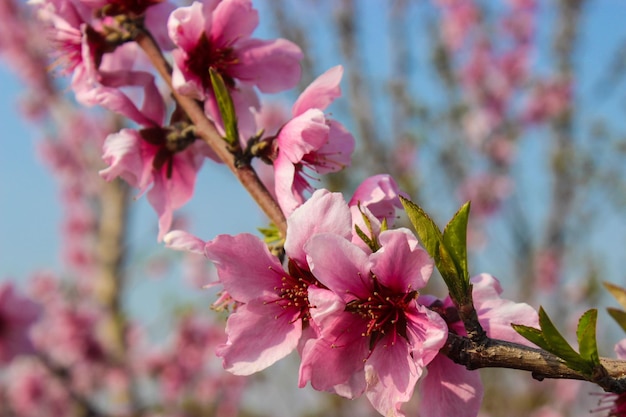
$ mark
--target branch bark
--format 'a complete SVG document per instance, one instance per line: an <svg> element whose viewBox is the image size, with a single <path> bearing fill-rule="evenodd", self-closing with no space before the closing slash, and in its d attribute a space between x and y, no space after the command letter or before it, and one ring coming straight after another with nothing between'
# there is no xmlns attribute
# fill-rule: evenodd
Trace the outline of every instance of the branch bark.
<svg viewBox="0 0 626 417"><path fill-rule="evenodd" d="M564 379L585 380L600 385L606 392L621 393L626 392L626 361L607 358L601 358L601 363L606 372L600 372L592 378L586 376L567 367L564 361L552 354L543 350L505 341L493 339L488 339L482 344L473 343L467 338L450 333L447 341L441 352L458 364L463 365L470 370L493 367L522 370L531 372L533 377L538 380L548 379Z"/></svg>

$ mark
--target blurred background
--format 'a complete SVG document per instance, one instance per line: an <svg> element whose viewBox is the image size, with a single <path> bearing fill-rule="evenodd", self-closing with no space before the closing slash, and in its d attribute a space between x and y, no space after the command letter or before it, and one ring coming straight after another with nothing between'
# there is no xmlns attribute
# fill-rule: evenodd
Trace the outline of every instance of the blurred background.
<svg viewBox="0 0 626 417"><path fill-rule="evenodd" d="M626 246L625 134L626 4L612 0L490 1L464 0L325 1L254 0L261 22L254 36L263 39L284 37L298 44L305 52L302 81L297 91L263 98L286 121L294 98L316 77L335 64L344 65L343 96L328 111L351 130L358 144L351 168L321 179L324 186L349 196L363 178L387 172L442 226L464 201L472 200L470 232L471 271L492 273L502 281L506 298L544 308L571 337L580 314L590 307L603 308L614 304L600 285L605 281L625 286L622 249ZM66 77L45 70L52 62L29 5L11 0L0 0L0 237L0 317L11 299L32 309L32 351L0 361L0 416L297 416L377 415L365 401L350 401L297 386L297 354L252 378L227 376L212 351L222 340L226 313L210 310L218 290L201 288L215 279L211 266L200 257L168 251L157 240L157 217L145 198L120 183L105 184L99 177L101 144L108 133L119 130L120 121L99 108L86 111L75 104ZM556 416L603 415L596 386L568 381L535 381L520 371L481 370L486 388L483 416ZM177 226L207 241L220 233L253 232L267 222L225 167L206 163L200 173L192 201L177 213ZM607 314L599 314L600 354L614 357L612 347L623 335ZM429 291L441 297L445 295L441 282L432 282ZM54 96L56 105L42 110L42 95ZM410 416L420 399L418 395L405 409Z"/></svg>

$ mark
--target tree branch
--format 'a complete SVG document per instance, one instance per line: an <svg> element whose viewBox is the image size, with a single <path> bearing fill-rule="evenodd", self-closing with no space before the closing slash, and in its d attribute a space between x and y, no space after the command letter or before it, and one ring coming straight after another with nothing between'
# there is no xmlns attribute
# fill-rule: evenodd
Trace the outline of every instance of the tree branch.
<svg viewBox="0 0 626 417"><path fill-rule="evenodd" d="M504 368L522 370L531 372L533 377L538 380L548 379L564 379L585 380L600 385L606 392L621 393L626 392L626 361L607 358L601 358L600 360L605 372L600 371L591 378L569 368L564 361L552 354L543 350L505 341L493 339L488 339L482 344L473 343L467 338L449 332L447 342L440 352L446 355L456 363L464 366L470 370L485 368Z"/></svg>

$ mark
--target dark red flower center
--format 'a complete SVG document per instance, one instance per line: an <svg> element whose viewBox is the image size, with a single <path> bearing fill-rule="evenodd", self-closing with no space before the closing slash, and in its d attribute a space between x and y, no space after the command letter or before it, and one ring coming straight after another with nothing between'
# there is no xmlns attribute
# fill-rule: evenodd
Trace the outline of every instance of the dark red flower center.
<svg viewBox="0 0 626 417"><path fill-rule="evenodd" d="M410 305L417 296L419 292L409 289L405 292L398 293L380 284L375 275L372 275L374 286L372 294L365 300L359 299L348 302L346 306L346 311L357 314L364 319L366 323L366 327L362 334L365 337L370 337L370 351L382 339L387 335L391 335L391 343L394 344L399 335L408 341L407 330L407 311Z"/></svg>
<svg viewBox="0 0 626 417"><path fill-rule="evenodd" d="M188 58L186 64L190 72L200 77L202 84L205 89L211 89L211 82L209 74L209 68L212 68L219 72L227 86L232 89L236 86L234 79L230 74L230 67L238 63L238 59L232 47L227 47L221 48L216 45L203 34L195 48L189 52Z"/></svg>
<svg viewBox="0 0 626 417"><path fill-rule="evenodd" d="M192 130L178 129L174 127L162 127L152 127L139 130L139 133L142 139L151 144L158 147L156 154L153 161L153 167L157 172L165 167L166 171L166 175L169 180L172 176L173 170L173 158L175 154L184 150L196 140L196 137Z"/></svg>
<svg viewBox="0 0 626 417"><path fill-rule="evenodd" d="M322 288L325 288L313 275L307 268L300 267L297 263L289 258L288 265L289 274L282 274L281 282L281 286L273 287L279 296L276 303L286 310L291 310L296 309L299 311L297 316L294 320L302 319L303 324L307 324L311 318L310 311L310 305L308 297L308 289L310 285L315 285Z"/></svg>

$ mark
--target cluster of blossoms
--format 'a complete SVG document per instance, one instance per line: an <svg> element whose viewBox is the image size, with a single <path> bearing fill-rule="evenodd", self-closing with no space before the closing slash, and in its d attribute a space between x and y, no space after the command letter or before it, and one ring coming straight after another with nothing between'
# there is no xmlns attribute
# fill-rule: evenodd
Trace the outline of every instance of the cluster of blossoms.
<svg viewBox="0 0 626 417"><path fill-rule="evenodd" d="M418 387L424 399L419 408L422 416L477 416L483 396L479 375L455 363L440 352L451 334L467 336L453 300L422 294L434 269L434 262L409 229L393 227L401 193L391 176L379 175L364 180L348 203L340 193L314 189L307 179L313 175L337 171L349 165L356 141L344 126L323 113L341 93L342 66L333 67L313 81L292 105L291 118L264 138L259 93L277 93L294 87L299 82L302 53L296 45L284 39L266 41L250 37L258 24L258 14L249 0L204 1L177 8L165 1L82 0L38 0L34 2L56 48L57 64L72 77L71 86L80 104L101 106L133 121L133 125L108 135L102 145L105 167L99 174L108 181L120 178L147 195L160 220L158 238L172 248L199 253L215 264L223 291L222 301L232 307L224 341L213 325L190 319L182 321L172 351L156 353L131 372L160 375L163 398L175 403L182 396L202 398L223 390L236 395L223 406L233 408L243 386L242 379L210 378L198 371L206 362L207 348L219 341L216 351L225 369L238 376L260 372L296 350L300 356L299 385L352 398L365 395L377 411L384 416L403 416L402 407ZM196 177L206 158L223 163L179 105L170 112L150 68L150 59L135 40L148 37L172 60L171 88L200 105L204 116L223 134L229 130L209 71L216 71L224 82L237 116L239 149L261 159L273 166L273 191L287 224L282 254L271 253L265 242L253 234L221 235L207 242L182 231L171 231L174 212L193 197ZM73 370L70 393L62 390L52 374L46 398L60 414L70 412L57 405L68 402L68 396L94 393L103 384L130 386L130 371L110 365L111 351L97 331L101 310L79 304L69 305L59 300L48 300L45 314L28 336L25 331L37 320L38 310L26 301L16 302L11 287L1 287L0 298L0 353L9 358L38 349L57 365ZM510 326L511 322L538 327L537 313L528 305L504 300L499 282L489 274L472 277L472 296L478 319L489 337L527 344ZM491 85L477 93L487 110L500 116L502 94L508 99L512 89L508 82L504 91L493 92ZM11 394L15 410L35 410L33 399ZM32 375L51 374L40 362L20 364ZM513 83L520 78L518 62L502 61ZM508 184L492 182L474 193L482 195L498 187L504 195ZM524 45L529 29L522 25L509 28ZM482 78L484 68L468 65L466 79ZM499 201L484 199L483 212L495 211ZM77 229L93 229L93 220L88 218L74 224ZM6 334L20 342L18 347L4 343ZM477 19L471 9L464 8L458 13ZM473 61L485 63L481 48ZM78 198L88 194L77 182ZM450 44L459 42L458 36L450 33ZM20 381L16 386L29 386L30 381Z"/></svg>
<svg viewBox="0 0 626 417"><path fill-rule="evenodd" d="M254 120L260 106L256 90L265 93L275 93L294 87L300 79L301 50L294 44L284 39L267 41L251 38L252 32L258 24L258 14L249 0L231 0L219 2L195 2L189 6L177 8L166 2L116 2L44 1L36 2L41 19L48 24L49 36L56 48L58 65L73 76L71 86L79 102L88 105L98 104L135 122L140 128L127 128L109 136L104 144L104 161L109 166L100 173L108 181L120 176L143 194L147 191L149 200L159 217L159 240L170 229L174 211L189 201L193 194L196 175L206 158L220 161L212 150L196 135L189 119L180 111L174 111L166 122L166 104L151 73L148 58L133 40L137 30L150 34L164 52L170 52L173 60L172 86L178 92L202 103L207 118L224 131L209 73L210 69L216 70L224 80L236 109L242 149L259 129ZM342 125L326 117L322 111L340 94L341 67L336 67L320 77L302 95L292 108L293 119L267 140L271 143L265 159L273 162L275 169L275 188L281 208L288 213L304 200L303 193L312 191L303 171L310 170L319 173L336 171L348 165L355 141Z"/></svg>
<svg viewBox="0 0 626 417"><path fill-rule="evenodd" d="M426 400L420 406L424 416L454 415L476 416L481 402L482 390L478 374L465 369L439 353L450 331L464 336L464 329L450 299L441 300L420 294L433 272L433 261L407 228L390 229L399 203L397 186L389 176L379 175L368 179L358 187L349 203L338 193L318 190L288 217L284 262L270 252L264 242L253 234L221 235L207 242L181 231L170 232L164 239L170 248L202 253L216 265L220 282L234 309L226 324L227 342L216 349L226 369L238 375L249 375L264 369L296 350L301 356L299 383L301 387L309 383L317 390L329 391L353 399L365 394L375 408L384 416L402 416L401 405L412 397L417 381L428 370L420 386ZM491 337L526 343L509 325L513 321L537 326L537 314L529 305L515 303L499 298L502 291L497 279L484 274L473 278L475 302L480 320ZM355 230L367 231L365 238Z"/></svg>

